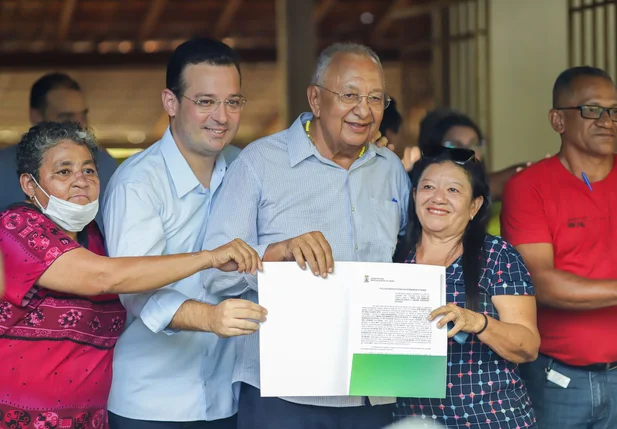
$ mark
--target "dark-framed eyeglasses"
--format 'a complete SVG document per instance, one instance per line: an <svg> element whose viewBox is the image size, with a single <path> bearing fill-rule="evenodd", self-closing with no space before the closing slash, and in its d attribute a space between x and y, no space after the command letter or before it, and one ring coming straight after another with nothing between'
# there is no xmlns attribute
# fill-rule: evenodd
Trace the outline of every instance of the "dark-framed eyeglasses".
<svg viewBox="0 0 617 429"><path fill-rule="evenodd" d="M184 94L182 96L192 102L197 106L197 110L201 113L212 113L216 111L221 104L225 104L225 107L228 112L235 113L242 111L247 101L247 99L242 96L235 96L225 100L220 100L209 97L201 97L195 101Z"/></svg>
<svg viewBox="0 0 617 429"><path fill-rule="evenodd" d="M580 106L562 107L557 107L553 109L558 110L579 110L582 118L588 119L592 119L596 120L601 118L604 114L605 111L608 112L609 117L613 122L617 122L617 107L605 107L594 105L578 105Z"/></svg>
<svg viewBox="0 0 617 429"><path fill-rule="evenodd" d="M390 105L391 99L385 92L378 92L366 95L359 94L351 92L341 93L333 91L321 85L316 84L314 85L329 92L337 96L342 104L352 106L356 106L361 103L362 99L366 97L368 105L372 107L376 107L385 109Z"/></svg>
<svg viewBox="0 0 617 429"><path fill-rule="evenodd" d="M434 159L440 157L446 157L452 161L460 165L464 165L469 162L477 163L478 161L473 150L464 148L453 148L441 146L430 146L422 150L422 157L426 159Z"/></svg>

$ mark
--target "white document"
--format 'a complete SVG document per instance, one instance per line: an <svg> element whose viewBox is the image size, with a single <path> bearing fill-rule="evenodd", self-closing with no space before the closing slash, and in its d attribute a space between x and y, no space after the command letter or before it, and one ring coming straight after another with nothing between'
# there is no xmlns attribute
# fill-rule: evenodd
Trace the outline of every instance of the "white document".
<svg viewBox="0 0 617 429"><path fill-rule="evenodd" d="M259 303L268 310L268 320L260 327L261 396L334 396L355 395L378 396L404 396L409 392L421 397L443 397L440 392L409 390L411 384L421 376L423 383L442 382L445 395L447 336L446 328L437 329L435 322L429 322L426 317L434 309L445 304L445 267L410 264L335 262L335 271L325 279L315 276L308 270L301 270L295 262L264 263L264 271L258 274ZM409 356L420 356L419 360L409 360Z"/></svg>

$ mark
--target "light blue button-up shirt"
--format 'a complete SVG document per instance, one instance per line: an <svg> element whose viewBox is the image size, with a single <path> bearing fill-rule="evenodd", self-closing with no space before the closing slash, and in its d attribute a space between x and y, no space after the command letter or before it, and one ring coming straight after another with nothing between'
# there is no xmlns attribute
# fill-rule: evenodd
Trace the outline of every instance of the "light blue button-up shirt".
<svg viewBox="0 0 617 429"><path fill-rule="evenodd" d="M257 250L262 257L269 244L280 242L313 231L321 231L332 247L335 261L391 262L398 236L406 223L410 183L401 161L390 150L370 145L364 155L355 161L348 170L323 157L307 137L303 124L312 117L306 113L298 118L289 129L254 142L245 148L228 171L218 200L211 215L211 224L206 234L204 248L216 247L237 237L242 239ZM208 270L202 273L206 293L220 295L237 295L244 292L244 297L257 303L257 276ZM238 355L233 381L242 381L259 388L259 342L257 333L249 336L236 338L238 345ZM365 404L363 397L338 397L284 398L295 403L325 406L356 406Z"/></svg>
<svg viewBox="0 0 617 429"><path fill-rule="evenodd" d="M113 367L113 379L109 402L110 412L136 420L181 421L213 420L229 417L237 411L237 403L231 384L234 354L234 344L219 338L214 333L194 332L176 332L166 329L179 307L188 299L204 301L215 304L221 299L206 294L200 282L200 275L196 274L155 292L120 296L128 314L126 327L115 348ZM216 161L209 190L202 186L177 147L169 128L161 140L143 152L128 159L120 166L108 185L103 204L107 248L110 256L135 256L176 254L201 250L213 200L217 193L228 166L240 150L233 147L226 148Z"/></svg>

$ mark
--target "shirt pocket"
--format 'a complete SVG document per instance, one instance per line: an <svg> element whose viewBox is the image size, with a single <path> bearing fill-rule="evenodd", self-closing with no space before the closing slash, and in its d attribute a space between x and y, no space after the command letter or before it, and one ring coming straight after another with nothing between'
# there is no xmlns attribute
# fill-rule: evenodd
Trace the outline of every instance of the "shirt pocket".
<svg viewBox="0 0 617 429"><path fill-rule="evenodd" d="M401 215L398 203L392 201L376 199L371 199L372 212L372 216L374 231L373 245L388 247L389 253L393 254L396 247L398 234L400 229Z"/></svg>

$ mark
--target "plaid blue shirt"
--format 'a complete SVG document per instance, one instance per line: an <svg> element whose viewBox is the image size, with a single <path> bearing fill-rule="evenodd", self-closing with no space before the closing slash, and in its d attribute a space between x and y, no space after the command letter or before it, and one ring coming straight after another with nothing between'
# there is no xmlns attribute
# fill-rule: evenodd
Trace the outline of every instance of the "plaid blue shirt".
<svg viewBox="0 0 617 429"><path fill-rule="evenodd" d="M335 261L391 262L399 233L403 231L406 222L410 183L401 161L390 150L370 145L364 154L347 170L322 156L308 138L302 125L313 116L305 112L288 129L256 141L243 150L226 174L219 198L213 208L203 248L212 249L240 237L263 255L269 244L280 242L313 231L321 231L331 245ZM243 294L245 298L258 302L256 276L208 270L203 275L203 284L209 294L233 296ZM234 379L259 388L259 339L257 334L236 339L238 356ZM327 406L356 406L364 404L364 397L336 397L285 398L296 403Z"/></svg>

